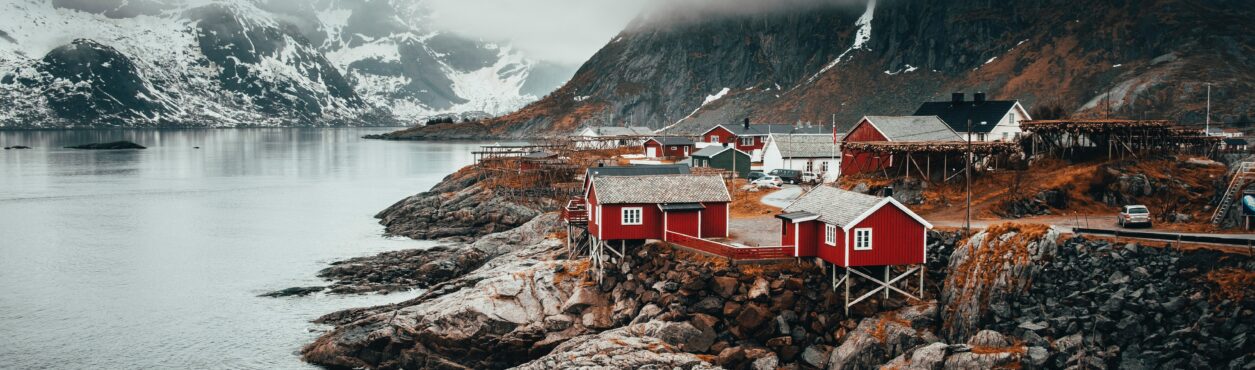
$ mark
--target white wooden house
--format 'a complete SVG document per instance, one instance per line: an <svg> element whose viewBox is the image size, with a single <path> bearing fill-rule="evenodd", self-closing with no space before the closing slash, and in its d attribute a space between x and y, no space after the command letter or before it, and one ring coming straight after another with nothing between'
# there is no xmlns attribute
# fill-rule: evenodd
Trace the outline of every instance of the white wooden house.
<svg viewBox="0 0 1255 370"><path fill-rule="evenodd" d="M839 174L841 154L832 134L770 134L763 150L763 171L768 172L775 169L787 169L817 173L827 182L835 181ZM836 139L840 140L841 134Z"/></svg>

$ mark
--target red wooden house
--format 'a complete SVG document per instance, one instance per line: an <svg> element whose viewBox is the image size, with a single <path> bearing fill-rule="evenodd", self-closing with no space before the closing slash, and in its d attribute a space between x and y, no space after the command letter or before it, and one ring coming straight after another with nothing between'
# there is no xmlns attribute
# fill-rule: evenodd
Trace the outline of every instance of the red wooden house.
<svg viewBox="0 0 1255 370"><path fill-rule="evenodd" d="M722 238L728 235L728 207L731 197L721 177L710 175L649 175L645 176L595 176L586 195L589 213L588 230L590 235L600 241L654 239L663 240L668 232L696 238Z"/></svg>
<svg viewBox="0 0 1255 370"><path fill-rule="evenodd" d="M852 142L898 142L907 143L930 142L963 141L961 137L937 116L865 116L849 130L841 140L842 144ZM869 153L847 149L842 145L841 175L878 171L883 168L892 167L895 159L892 155Z"/></svg>
<svg viewBox="0 0 1255 370"><path fill-rule="evenodd" d="M767 142L768 136L772 134L822 134L829 133L830 128L826 126L799 126L787 124L766 124L750 125L748 118L742 125L716 125L701 135L701 141L712 144L721 145L727 143L734 144L736 149L752 154L751 158L761 160L763 150Z"/></svg>
<svg viewBox="0 0 1255 370"><path fill-rule="evenodd" d="M644 145L645 151L645 155L650 158L684 158L689 156L694 150L695 143L692 139L681 137L654 137L645 141Z"/></svg>
<svg viewBox="0 0 1255 370"><path fill-rule="evenodd" d="M893 282L918 270L922 271L920 267L911 268L892 281L888 276L892 266L921 265L925 262L927 231L932 228L931 224L891 197L878 197L827 186L818 186L784 209L784 213L776 217L782 220L781 241L784 246L794 246L795 257L816 257L834 266L834 287L843 281L848 283L850 272L880 283L882 289L887 293L892 287ZM859 268L883 267L884 279L872 278L869 273L859 272ZM845 277L836 281L836 268L845 269ZM861 297L850 304L847 285L847 308L868 296ZM923 275L921 271L921 291Z"/></svg>

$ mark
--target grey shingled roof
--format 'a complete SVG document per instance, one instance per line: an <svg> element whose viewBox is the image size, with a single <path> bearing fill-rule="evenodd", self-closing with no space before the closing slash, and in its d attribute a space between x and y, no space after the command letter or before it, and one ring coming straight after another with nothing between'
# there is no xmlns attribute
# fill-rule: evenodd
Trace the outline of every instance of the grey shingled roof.
<svg viewBox="0 0 1255 370"><path fill-rule="evenodd" d="M947 141L964 141L961 137L937 116L868 116L864 118L869 121L884 135L891 141L900 142Z"/></svg>
<svg viewBox="0 0 1255 370"><path fill-rule="evenodd" d="M597 135L602 136L646 136L654 134L653 130L646 127L627 127L605 126L601 126L597 127L590 127Z"/></svg>
<svg viewBox="0 0 1255 370"><path fill-rule="evenodd" d="M883 200L885 198L840 189L829 186L817 186L784 209L784 213L807 212L819 215L819 221L843 227L863 213Z"/></svg>
<svg viewBox="0 0 1255 370"><path fill-rule="evenodd" d="M721 177L714 175L652 175L648 176L600 176L593 179L593 187L599 204L609 204L644 203L651 204L676 203L719 202L731 202L731 197Z"/></svg>
<svg viewBox="0 0 1255 370"><path fill-rule="evenodd" d="M829 134L815 135L789 135L773 134L770 139L773 144L781 153L782 157L787 158L815 158L830 157L834 155L834 145L832 136Z"/></svg>

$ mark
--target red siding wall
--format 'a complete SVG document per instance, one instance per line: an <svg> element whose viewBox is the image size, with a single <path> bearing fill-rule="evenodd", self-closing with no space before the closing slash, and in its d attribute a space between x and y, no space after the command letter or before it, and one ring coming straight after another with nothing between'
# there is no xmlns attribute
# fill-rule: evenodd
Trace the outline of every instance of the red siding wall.
<svg viewBox="0 0 1255 370"><path fill-rule="evenodd" d="M872 250L856 251L851 245L849 266L873 266L919 264L924 262L925 232L925 227L907 214L893 205L887 204L870 216L850 229L852 234L856 228L872 227ZM854 243L851 236L850 243Z"/></svg>
<svg viewBox="0 0 1255 370"><path fill-rule="evenodd" d="M703 135L701 141L705 142L710 143L712 137L718 137L719 139L718 143L731 143L738 138L731 132L721 126L718 127L716 127Z"/></svg>
<svg viewBox="0 0 1255 370"><path fill-rule="evenodd" d="M841 174L851 174L867 172L878 170L882 166L887 166L890 162L890 155L877 155L869 153L851 150L847 150L842 148ZM889 140L864 119L858 123L841 141L845 142L886 141Z"/></svg>
<svg viewBox="0 0 1255 370"><path fill-rule="evenodd" d="M668 230L690 236L697 236L698 232L699 218L699 211L683 211L681 212L669 212L665 213L665 226Z"/></svg>
<svg viewBox="0 0 1255 370"><path fill-rule="evenodd" d="M796 228L795 224L790 221L781 219L781 245L786 246L796 246L795 233Z"/></svg>
<svg viewBox="0 0 1255 370"><path fill-rule="evenodd" d="M600 221L598 215L597 201L595 187L590 187L587 193L587 209L589 213L588 232L592 235L600 238L599 231L599 227Z"/></svg>
<svg viewBox="0 0 1255 370"><path fill-rule="evenodd" d="M705 208L702 212L701 217L702 227L700 236L706 238L721 238L727 236L727 203L704 203Z"/></svg>
<svg viewBox="0 0 1255 370"><path fill-rule="evenodd" d="M660 154L662 157L671 158L688 157L693 151L693 145L674 145L664 146L656 141L650 140L644 144L645 149L644 154L648 155L649 151L649 148L656 148L656 152Z"/></svg>
<svg viewBox="0 0 1255 370"><path fill-rule="evenodd" d="M809 257L817 255L820 243L816 242L816 232L822 232L822 229L817 229L815 225L818 223L814 221L809 221L800 224L798 228L798 236L799 244L797 247L798 256L803 257Z"/></svg>
<svg viewBox="0 0 1255 370"><path fill-rule="evenodd" d="M663 222L662 213L655 204L613 204L609 205L601 205L601 215L604 219L600 220L601 231L600 240L629 240L662 239L662 226ZM642 209L642 225L622 225L621 209L632 207L638 207Z"/></svg>
<svg viewBox="0 0 1255 370"><path fill-rule="evenodd" d="M822 259L831 263L839 265L844 265L844 252L843 245L844 237L843 230L837 226L836 231L836 245L825 244L825 224L818 221L812 221L807 223L814 231L813 236L811 239L816 246L816 255Z"/></svg>

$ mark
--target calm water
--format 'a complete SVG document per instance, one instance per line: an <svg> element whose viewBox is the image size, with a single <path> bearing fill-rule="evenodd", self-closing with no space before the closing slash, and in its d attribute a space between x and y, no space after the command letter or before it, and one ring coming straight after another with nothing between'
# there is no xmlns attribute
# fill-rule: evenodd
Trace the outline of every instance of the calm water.
<svg viewBox="0 0 1255 370"><path fill-rule="evenodd" d="M308 368L295 353L328 327L308 323L317 316L340 309L401 301L418 293L344 297L260 298L255 295L280 288L323 284L313 274L333 260L398 249L430 247L429 242L385 238L371 215L405 196L428 189L447 174L470 162L471 143L386 142L358 139L361 135L388 131L384 129L232 129L44 132L0 132L0 146L27 145L36 149L0 151L0 368ZM59 148L67 145L128 139L149 147L140 151L82 151Z"/></svg>

